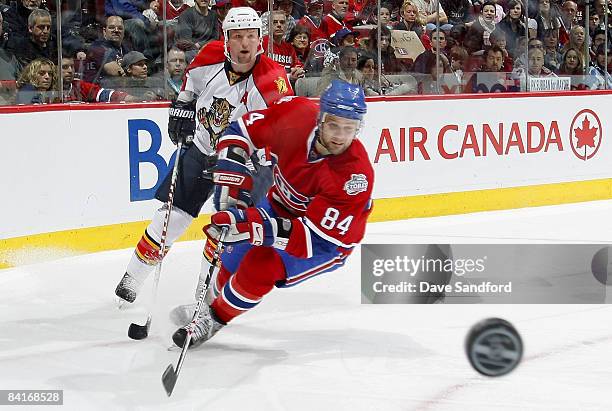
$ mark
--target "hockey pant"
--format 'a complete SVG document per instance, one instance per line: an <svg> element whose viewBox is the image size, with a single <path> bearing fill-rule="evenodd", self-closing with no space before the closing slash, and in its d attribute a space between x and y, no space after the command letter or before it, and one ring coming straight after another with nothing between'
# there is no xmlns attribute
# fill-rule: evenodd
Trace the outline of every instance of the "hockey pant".
<svg viewBox="0 0 612 411"><path fill-rule="evenodd" d="M346 259L352 250L335 247L321 239L313 239L313 256L309 258L297 258L283 251L270 247L254 246L250 244L226 245L221 256L222 266L211 288L214 298L212 307L217 317L226 323L259 304L264 296L275 287L282 288L293 286L318 275L332 271L344 265ZM257 206L265 208L272 216L276 216L267 199L263 199Z"/></svg>
<svg viewBox="0 0 612 411"><path fill-rule="evenodd" d="M194 144L182 151L178 167L178 172L172 209L166 235L166 249L170 248L173 243L180 237L199 213L202 207L211 194L214 186L210 179L204 177L204 171L209 169L215 164L209 157L202 153ZM143 282L158 262L160 257L160 244L172 175L171 168L155 194L155 198L163 202L163 206L156 211L135 249L126 271L131 275ZM258 200L266 194L272 182L272 172L270 167L257 166L254 176L253 198Z"/></svg>

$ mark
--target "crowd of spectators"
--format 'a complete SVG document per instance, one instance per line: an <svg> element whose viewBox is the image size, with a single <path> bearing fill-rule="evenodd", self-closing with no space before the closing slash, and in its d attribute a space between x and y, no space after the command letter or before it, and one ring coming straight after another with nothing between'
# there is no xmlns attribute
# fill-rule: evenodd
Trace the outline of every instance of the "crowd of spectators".
<svg viewBox="0 0 612 411"><path fill-rule="evenodd" d="M68 2L61 11L43 0L0 0L0 104L28 104L58 102L128 102L172 99L178 93L186 67L204 45L212 40L222 40L221 23L230 7L251 6L263 17L263 46L266 53L285 68L297 91L304 90L307 95L317 95L335 78L363 85L368 95L497 91L525 89L525 76L571 76L571 89L612 89L612 53L606 0L594 0L592 4L567 0L531 0L526 4L521 0L384 0L379 10L376 0L274 0L270 11L266 0L117 0Z"/></svg>

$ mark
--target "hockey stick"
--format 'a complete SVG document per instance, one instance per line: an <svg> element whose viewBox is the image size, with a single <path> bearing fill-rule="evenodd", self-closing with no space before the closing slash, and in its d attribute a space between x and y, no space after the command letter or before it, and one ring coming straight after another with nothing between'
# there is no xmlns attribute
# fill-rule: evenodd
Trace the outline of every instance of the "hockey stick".
<svg viewBox="0 0 612 411"><path fill-rule="evenodd" d="M182 148L183 141L179 140L176 153L168 196L166 213L164 219L160 242L160 260L157 265L153 285L153 296L146 323L145 325L139 325L135 323L131 323L128 330L128 337L135 340L141 340L147 338L150 328L157 295L162 265L166 252L167 229L169 224L170 216L173 206L174 195L178 172L178 166Z"/></svg>
<svg viewBox="0 0 612 411"><path fill-rule="evenodd" d="M176 371L172 364L169 364L162 376L162 382L168 397L170 397L176 384L180 372L193 334L195 325L205 300L213 274L217 268L219 258L227 231L227 227L224 227L221 232L217 248L215 249L213 259L206 278L204 286L202 289L191 321L187 328L187 334L176 367Z"/></svg>

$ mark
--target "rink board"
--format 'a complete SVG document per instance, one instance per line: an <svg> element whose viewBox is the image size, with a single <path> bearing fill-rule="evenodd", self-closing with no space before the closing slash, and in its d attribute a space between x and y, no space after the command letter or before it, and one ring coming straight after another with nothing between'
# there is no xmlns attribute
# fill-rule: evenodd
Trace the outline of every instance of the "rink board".
<svg viewBox="0 0 612 411"><path fill-rule="evenodd" d="M610 145L610 92L586 92L570 95L554 94L399 98L391 100L372 99L369 103L369 111L361 138L374 165L376 176L374 188L375 207L371 222L596 200L612 198L612 151ZM135 244L159 202L152 199L156 187L168 170L174 148L166 136L167 108L163 102L135 105L24 106L0 108L4 155L0 169L4 198L0 238L0 267L6 267L55 256L129 247ZM207 205L197 223L193 224L183 239L201 239L200 229L211 208Z"/></svg>

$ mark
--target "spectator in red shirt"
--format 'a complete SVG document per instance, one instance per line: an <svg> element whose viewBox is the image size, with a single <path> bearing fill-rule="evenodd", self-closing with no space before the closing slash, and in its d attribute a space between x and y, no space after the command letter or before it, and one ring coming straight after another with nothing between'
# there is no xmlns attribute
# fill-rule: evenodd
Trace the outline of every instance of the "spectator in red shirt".
<svg viewBox="0 0 612 411"><path fill-rule="evenodd" d="M250 7L254 9L260 16L268 10L268 2L265 0L233 0L232 3L233 7Z"/></svg>
<svg viewBox="0 0 612 411"><path fill-rule="evenodd" d="M346 19L349 5L349 0L332 0L332 11L322 18L321 29L327 38L331 38L332 35L342 28L345 27L352 29L352 24Z"/></svg>
<svg viewBox="0 0 612 411"><path fill-rule="evenodd" d="M63 98L64 102L74 102L78 101L87 102L108 102L135 101L127 93L103 88L96 84L90 83L80 80L74 78L74 59L71 57L62 57L61 63L63 87Z"/></svg>
<svg viewBox="0 0 612 411"><path fill-rule="evenodd" d="M326 34L321 30L322 19L323 15L323 0L309 0L306 6L307 12L297 23L297 24L308 28L310 32L310 41L313 42L317 40L322 38L326 38Z"/></svg>
<svg viewBox="0 0 612 411"><path fill-rule="evenodd" d="M284 11L280 10L275 10L271 12L272 20L272 44L269 43L269 36L263 37L263 47L268 56L275 61L284 66L289 74L289 78L292 82L304 76L304 71L301 63L297 56L294 48L290 43L283 41L287 19Z"/></svg>
<svg viewBox="0 0 612 411"><path fill-rule="evenodd" d="M484 65L481 71L486 72L502 72L504 63L504 56L503 51L500 47L496 46L491 46L485 50L484 57Z"/></svg>

